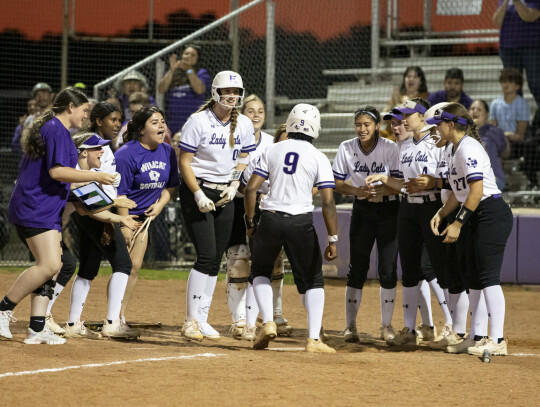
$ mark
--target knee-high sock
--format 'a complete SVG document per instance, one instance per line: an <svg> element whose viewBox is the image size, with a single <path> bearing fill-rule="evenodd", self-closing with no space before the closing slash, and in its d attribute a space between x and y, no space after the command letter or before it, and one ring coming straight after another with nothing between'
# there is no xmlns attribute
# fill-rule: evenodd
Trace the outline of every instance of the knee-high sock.
<svg viewBox="0 0 540 407"><path fill-rule="evenodd" d="M90 289L91 281L80 277L77 275L73 283L71 291L70 309L69 312L68 323L74 323L81 320L80 319L83 309L85 303Z"/></svg>
<svg viewBox="0 0 540 407"><path fill-rule="evenodd" d="M503 333L504 329L505 309L505 299L501 285L486 287L482 290L484 295L490 321L490 337L495 341L501 338L504 338Z"/></svg>
<svg viewBox="0 0 540 407"><path fill-rule="evenodd" d="M260 276L254 278L253 283L254 291L256 299L263 322L266 323L273 320L273 295L272 291L271 282L269 278Z"/></svg>
<svg viewBox="0 0 540 407"><path fill-rule="evenodd" d="M419 295L418 302L418 306L423 326L424 325L433 326L432 312L431 303L431 295L429 283L425 280L421 280L418 286Z"/></svg>
<svg viewBox="0 0 540 407"><path fill-rule="evenodd" d="M46 315L50 315L51 314L51 310L56 300L65 287L63 286L57 282L56 283L54 290L53 298L50 300L47 308Z"/></svg>
<svg viewBox="0 0 540 407"><path fill-rule="evenodd" d="M346 319L347 327L356 327L356 321L359 308L361 303L362 297L362 289L359 289L347 286L345 296L345 301Z"/></svg>
<svg viewBox="0 0 540 407"><path fill-rule="evenodd" d="M249 283L248 282L248 286L246 290L246 324L253 326L255 326L257 317L259 313L259 308L255 297L253 284Z"/></svg>
<svg viewBox="0 0 540 407"><path fill-rule="evenodd" d="M443 290L438 283L436 278L429 282L429 284L443 312L445 319L445 324L452 324L452 318L448 306L444 291Z"/></svg>
<svg viewBox="0 0 540 407"><path fill-rule="evenodd" d="M444 296L445 300L448 306L449 306L450 302L449 291L446 287L444 290L443 288ZM450 314L451 316L451 311Z"/></svg>
<svg viewBox="0 0 540 407"><path fill-rule="evenodd" d="M308 323L308 337L314 339L319 339L322 324L322 320L324 308L324 303L325 297L323 288L314 288L306 291L305 300L307 313Z"/></svg>
<svg viewBox="0 0 540 407"><path fill-rule="evenodd" d="M404 326L409 328L411 331L415 329L416 319L419 297L419 290L417 285L412 287L403 287L402 291L403 295Z"/></svg>
<svg viewBox="0 0 540 407"><path fill-rule="evenodd" d="M453 332L460 334L466 334L466 328L467 318L469 306L469 298L465 291L461 293L457 294L449 294L450 302L449 307L451 312L452 318L452 328Z"/></svg>
<svg viewBox="0 0 540 407"><path fill-rule="evenodd" d="M206 295L206 300L203 306L205 309L206 318L208 318L210 306L211 307L213 296L217 282L217 275L215 276L209 276L207 277L206 286L204 291L205 297Z"/></svg>
<svg viewBox="0 0 540 407"><path fill-rule="evenodd" d="M122 304L128 281L129 277L128 275L124 273L117 272L112 274L109 284L108 291L108 304L107 319L113 321L119 318Z"/></svg>
<svg viewBox="0 0 540 407"><path fill-rule="evenodd" d="M201 305L204 296L208 278L209 276L193 269L192 268L187 282L186 297L186 320L198 320L198 310Z"/></svg>
<svg viewBox="0 0 540 407"><path fill-rule="evenodd" d="M394 310L396 294L396 287L391 289L387 289L380 287L380 293L381 315L381 322L382 326L391 326L392 318Z"/></svg>
<svg viewBox="0 0 540 407"><path fill-rule="evenodd" d="M274 316L282 316L282 293L283 279L278 279L280 280L275 280L271 281L272 288L273 292L273 310Z"/></svg>
<svg viewBox="0 0 540 407"><path fill-rule="evenodd" d="M470 337L472 338L475 336L487 336L487 330L488 320L487 309L484 296L482 290L474 290L470 289L469 292L470 312L471 318Z"/></svg>

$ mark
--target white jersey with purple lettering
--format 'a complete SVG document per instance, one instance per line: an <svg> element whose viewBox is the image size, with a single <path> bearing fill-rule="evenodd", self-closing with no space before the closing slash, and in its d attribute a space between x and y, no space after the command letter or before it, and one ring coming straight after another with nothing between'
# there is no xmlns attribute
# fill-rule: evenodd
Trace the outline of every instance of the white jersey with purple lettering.
<svg viewBox="0 0 540 407"><path fill-rule="evenodd" d="M447 150L446 157L449 167L449 181L456 197L459 202L464 203L470 191L468 183L477 180L482 180L483 184L483 194L481 200L501 193L496 184L495 177L491 165L489 157L483 147L478 141L471 137L466 135L461 139L456 148L451 148Z"/></svg>
<svg viewBox="0 0 540 407"><path fill-rule="evenodd" d="M179 148L184 151L194 154L191 166L196 178L216 183L225 183L229 182L231 174L237 164L238 154L243 153L251 153L256 149L253 125L250 119L239 113L237 120L237 126L234 133L235 144L232 148L229 143L230 131L230 121L224 123L219 120L211 109L207 109L201 112L193 114L183 127Z"/></svg>
<svg viewBox="0 0 540 407"><path fill-rule="evenodd" d="M100 159L101 163L101 168L100 166L99 171L105 172L112 175L116 174L116 162L115 157L109 145L105 145L103 148L103 154ZM117 199L117 192L116 188L112 185L103 185L102 187L109 197L113 199Z"/></svg>
<svg viewBox="0 0 540 407"><path fill-rule="evenodd" d="M274 144L273 137L266 133L262 132L256 149L253 153L250 153L250 161L242 173L241 182L245 187L260 160L260 157L267 147ZM259 189L262 194L268 193L269 187L269 183L266 179Z"/></svg>
<svg viewBox="0 0 540 407"><path fill-rule="evenodd" d="M262 199L260 203L260 210L271 210L283 212L294 215L310 212L314 210L312 189L315 185L318 189L335 188L335 184L331 165L327 157L307 141L291 139L269 146L261 155L260 160L253 173L269 180L270 191Z"/></svg>
<svg viewBox="0 0 540 407"><path fill-rule="evenodd" d="M413 137L401 143L400 148L400 176L406 181L413 178L417 178L421 174L428 174L435 178L439 177L438 171L439 165L443 158L443 150L437 147L432 143L425 140L431 140L429 133L422 137L418 142ZM410 196L419 196L432 194L434 191L425 190Z"/></svg>
<svg viewBox="0 0 540 407"><path fill-rule="evenodd" d="M390 140L376 136L374 146L368 151L364 151L358 138L351 139L343 142L340 145L332 166L334 178L338 180L345 180L350 176L351 185L354 187L364 186L366 177L372 174L383 174L395 177L400 177L399 166L399 149L396 143Z"/></svg>

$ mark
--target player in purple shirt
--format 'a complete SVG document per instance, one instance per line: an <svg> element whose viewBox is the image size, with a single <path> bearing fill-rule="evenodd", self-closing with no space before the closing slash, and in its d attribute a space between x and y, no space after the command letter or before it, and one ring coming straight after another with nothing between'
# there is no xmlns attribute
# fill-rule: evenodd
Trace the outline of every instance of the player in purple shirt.
<svg viewBox="0 0 540 407"><path fill-rule="evenodd" d="M61 267L61 218L67 200L71 182L86 182L95 181L110 185L114 180L114 175L91 171L79 171L75 169L77 162L77 151L68 129L81 127L83 119L87 117L88 99L81 91L73 88L66 88L58 94L54 101L52 108L44 112L33 124L22 144L24 155L19 176L10 199L9 210L9 219L15 226L20 239L27 245L36 260L36 264L23 272L0 303L0 336L11 339L9 324L13 317L13 310L20 301L33 292L30 322L25 341L28 344L63 344L66 340L58 337L45 327L45 315L48 302L52 295L54 284L52 278Z"/></svg>
<svg viewBox="0 0 540 407"><path fill-rule="evenodd" d="M138 219L148 228L149 222L159 215L164 207L171 198L179 182L176 154L170 145L163 142L167 131L163 112L155 106L147 106L136 112L128 125L127 131L124 135L125 144L115 153L117 171L121 174L121 180L117 192L119 198L123 196L136 202L137 208L129 210L129 215L139 215ZM130 249L132 268L121 311L121 318L125 321L125 315L129 301L133 293L148 243L148 236L146 231L141 230L137 233L123 226L122 231ZM128 214L128 208L118 208L118 213L123 216Z"/></svg>

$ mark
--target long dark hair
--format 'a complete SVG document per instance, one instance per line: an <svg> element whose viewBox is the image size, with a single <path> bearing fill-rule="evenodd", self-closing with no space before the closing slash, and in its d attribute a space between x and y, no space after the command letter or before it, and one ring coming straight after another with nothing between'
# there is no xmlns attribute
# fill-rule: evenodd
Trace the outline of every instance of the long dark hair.
<svg viewBox="0 0 540 407"><path fill-rule="evenodd" d="M52 107L48 109L35 119L32 125L28 130L24 132L21 142L22 150L28 157L36 159L45 154L45 151L42 137L40 131L42 127L56 115L61 113L68 109L68 108L72 102L75 107L78 107L88 102L87 96L79 89L72 87L68 87L59 92L55 98Z"/></svg>
<svg viewBox="0 0 540 407"><path fill-rule="evenodd" d="M405 78L410 71L415 71L418 76L420 80L420 84L418 89L418 93L426 93L428 92L427 88L427 84L424 72L423 71L420 66L411 66L407 67L403 75L402 83L400 89L400 93L404 96L406 92L405 82Z"/></svg>
<svg viewBox="0 0 540 407"><path fill-rule="evenodd" d="M94 107L90 115L90 120L91 124L90 129L93 133L97 131L97 119L104 120L110 113L117 112L121 113L120 109L115 105L111 103L107 102L98 102Z"/></svg>
<svg viewBox="0 0 540 407"><path fill-rule="evenodd" d="M355 122L358 117L359 116L364 115L370 118L376 125L380 123L381 119L380 114L376 107L375 107L371 105L366 105L356 110L354 114L355 120ZM379 136L379 131L377 128L374 133L375 137Z"/></svg>
<svg viewBox="0 0 540 407"><path fill-rule="evenodd" d="M147 121L154 113L158 113L165 117L163 111L156 106L146 106L134 113L132 119L128 122L127 130L124 134L124 144L132 140L137 140L142 137L141 132L145 127Z"/></svg>

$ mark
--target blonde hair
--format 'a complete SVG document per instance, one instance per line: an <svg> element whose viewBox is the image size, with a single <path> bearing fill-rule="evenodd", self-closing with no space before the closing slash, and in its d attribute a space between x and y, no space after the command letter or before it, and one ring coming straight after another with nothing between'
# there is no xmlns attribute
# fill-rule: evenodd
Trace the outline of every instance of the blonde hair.
<svg viewBox="0 0 540 407"><path fill-rule="evenodd" d="M283 133L286 133L286 123L284 123L277 126L276 131L274 137L274 143L277 143L280 137Z"/></svg>
<svg viewBox="0 0 540 407"><path fill-rule="evenodd" d="M476 140L486 149L479 135L478 127L477 126L472 119L467 110L464 106L458 103L451 103L441 109L456 116L463 118L467 120L467 125L464 125L454 122L456 131L463 132L472 137Z"/></svg>
<svg viewBox="0 0 540 407"><path fill-rule="evenodd" d="M77 149L86 141L96 133L89 131L80 131L73 135L72 134L72 139Z"/></svg>
<svg viewBox="0 0 540 407"><path fill-rule="evenodd" d="M240 113L238 108L233 108L231 112L230 119L230 131L229 144L232 149L235 145L234 135L237 125L238 117ZM212 109L216 104L216 100L210 99L205 103L194 113L198 113L208 109Z"/></svg>
<svg viewBox="0 0 540 407"><path fill-rule="evenodd" d="M244 100L242 108L241 113L244 114L248 104L255 101L260 102L263 106L264 110L265 108L264 102L261 100L262 99L255 94L252 94L247 97Z"/></svg>

